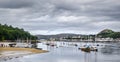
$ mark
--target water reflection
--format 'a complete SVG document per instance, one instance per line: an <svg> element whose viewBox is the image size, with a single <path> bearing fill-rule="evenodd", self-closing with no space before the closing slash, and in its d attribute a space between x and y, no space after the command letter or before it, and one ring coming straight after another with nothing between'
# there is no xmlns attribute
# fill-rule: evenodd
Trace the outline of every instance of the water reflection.
<svg viewBox="0 0 120 62"><path fill-rule="evenodd" d="M120 49L119 45L114 45L116 46L111 45L108 45L104 46L101 50L101 52L104 54L110 54L113 55L111 54L116 55L114 54L120 55Z"/></svg>
<svg viewBox="0 0 120 62"><path fill-rule="evenodd" d="M37 45L44 45L43 49L44 48L50 51L51 52L45 53L32 55L26 56L19 58L15 59L15 58L4 62L120 62L120 58L119 60L120 55L116 55L108 52L102 52L104 51L100 48L104 46L103 45L107 45L108 44L99 43L99 45L101 45L103 46L96 46L99 48L98 52L89 52L91 53L84 52L78 49L78 47L83 46L81 45L85 45L86 43L72 42L55 42L57 45L53 47L54 46L48 46L46 45L45 47L45 43L39 44ZM89 43L86 44L88 44L92 45L96 45L98 44ZM78 46L75 46L76 43ZM114 49L112 52L115 51ZM120 53L115 53L118 54Z"/></svg>

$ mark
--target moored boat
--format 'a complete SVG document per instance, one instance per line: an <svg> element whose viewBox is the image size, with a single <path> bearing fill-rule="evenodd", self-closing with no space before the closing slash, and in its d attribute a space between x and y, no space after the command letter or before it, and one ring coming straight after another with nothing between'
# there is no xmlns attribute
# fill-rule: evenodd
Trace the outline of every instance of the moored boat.
<svg viewBox="0 0 120 62"><path fill-rule="evenodd" d="M95 47L91 47L87 46L89 47L81 47L77 49L81 49L79 50L86 52L94 51L98 51L99 50Z"/></svg>

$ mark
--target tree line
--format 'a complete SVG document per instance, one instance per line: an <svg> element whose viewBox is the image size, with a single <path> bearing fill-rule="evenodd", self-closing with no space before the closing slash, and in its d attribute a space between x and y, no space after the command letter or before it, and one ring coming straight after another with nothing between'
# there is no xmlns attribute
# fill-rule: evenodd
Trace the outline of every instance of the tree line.
<svg viewBox="0 0 120 62"><path fill-rule="evenodd" d="M32 40L38 39L37 38L37 37L30 34L29 32L25 31L23 31L25 30L21 28L21 29L17 27L14 27L10 25L4 24L5 25L0 24L0 41L7 40L14 40L12 41L19 39L27 40L26 39L28 38Z"/></svg>

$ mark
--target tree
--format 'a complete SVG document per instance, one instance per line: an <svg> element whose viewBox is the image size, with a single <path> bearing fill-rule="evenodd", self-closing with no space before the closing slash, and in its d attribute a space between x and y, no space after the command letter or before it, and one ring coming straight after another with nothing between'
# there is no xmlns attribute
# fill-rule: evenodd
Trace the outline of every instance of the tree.
<svg viewBox="0 0 120 62"><path fill-rule="evenodd" d="M114 33L110 35L110 37L116 39L116 38L120 38L120 32L114 32Z"/></svg>
<svg viewBox="0 0 120 62"><path fill-rule="evenodd" d="M36 39L37 38L29 33L30 32L24 31L24 29L21 29L17 27L15 28L10 25L9 27L7 24L2 25L1 23L0 25L0 40L15 40L19 38L22 39L26 40L27 37L31 37L31 41L32 39Z"/></svg>

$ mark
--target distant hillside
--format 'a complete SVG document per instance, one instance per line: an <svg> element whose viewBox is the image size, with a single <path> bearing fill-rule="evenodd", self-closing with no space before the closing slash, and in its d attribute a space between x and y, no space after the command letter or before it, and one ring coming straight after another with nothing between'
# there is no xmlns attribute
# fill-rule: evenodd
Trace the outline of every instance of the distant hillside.
<svg viewBox="0 0 120 62"><path fill-rule="evenodd" d="M79 36L84 39L87 39L88 37L88 35L75 34L71 33L61 33L63 34L50 35L35 35L39 38L37 39L47 39L47 40L51 38L58 39L66 37L66 38L70 38L74 36ZM96 33L97 37L104 38L109 38L107 37L114 38L120 38L120 32L116 32L110 29L105 29L103 30L97 34ZM89 35L90 37L94 39L95 37L95 35Z"/></svg>
<svg viewBox="0 0 120 62"><path fill-rule="evenodd" d="M7 40L12 40L23 39L32 38L30 39L35 39L37 38L29 33L30 32L24 31L24 29L21 29L17 27L16 28L11 26L12 25L8 26L7 24L4 25L0 24L0 41Z"/></svg>
<svg viewBox="0 0 120 62"><path fill-rule="evenodd" d="M47 39L54 38L58 39L62 37L70 37L75 36L79 36L81 34L77 34L67 33L62 33L62 34L50 35L35 35L39 38L37 39Z"/></svg>
<svg viewBox="0 0 120 62"><path fill-rule="evenodd" d="M105 29L103 30L97 34L98 37L107 38L107 37L114 38L120 38L120 32L116 32L110 29Z"/></svg>
<svg viewBox="0 0 120 62"><path fill-rule="evenodd" d="M105 29L103 30L99 33L97 34L107 34L114 33L114 31L110 29Z"/></svg>

